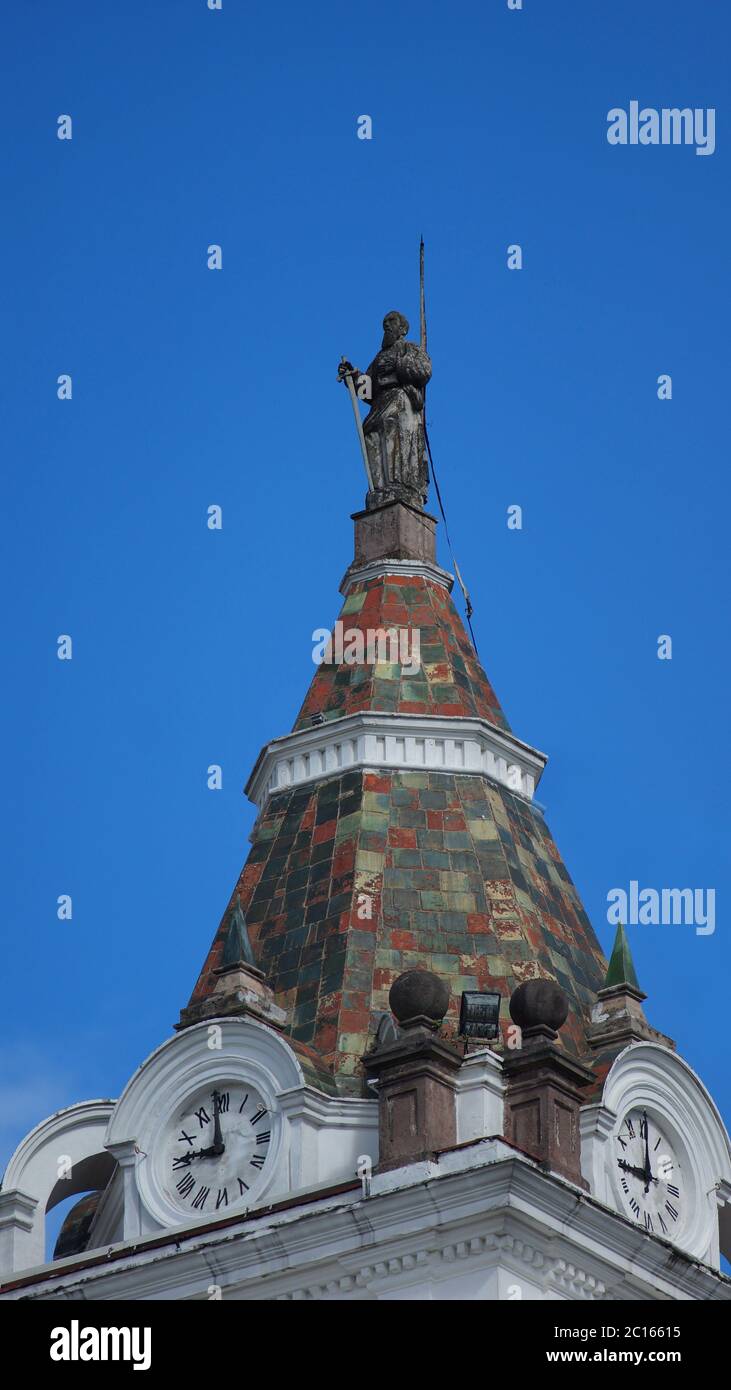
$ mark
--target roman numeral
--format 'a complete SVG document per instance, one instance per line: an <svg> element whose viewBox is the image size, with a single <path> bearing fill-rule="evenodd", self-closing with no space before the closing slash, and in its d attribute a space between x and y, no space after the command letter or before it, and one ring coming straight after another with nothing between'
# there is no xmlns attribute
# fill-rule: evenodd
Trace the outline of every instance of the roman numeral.
<svg viewBox="0 0 731 1390"><path fill-rule="evenodd" d="M625 1193L629 1193L629 1188L628 1183L625 1177L621 1177L621 1183L622 1187Z"/></svg>
<svg viewBox="0 0 731 1390"><path fill-rule="evenodd" d="M236 1178L238 1182L240 1191L240 1195L245 1191L249 1191L249 1185L240 1178Z"/></svg>
<svg viewBox="0 0 731 1390"><path fill-rule="evenodd" d="M255 1126L264 1116L267 1112L266 1108L261 1108L256 1111L252 1117L250 1117L250 1123Z"/></svg>
<svg viewBox="0 0 731 1390"><path fill-rule="evenodd" d="M260 1133L256 1135L256 1141L258 1145L267 1144L270 1142L271 1132L267 1130Z"/></svg>
<svg viewBox="0 0 731 1390"><path fill-rule="evenodd" d="M201 1128L210 1123L210 1119L204 1106L194 1112Z"/></svg>
<svg viewBox="0 0 731 1390"><path fill-rule="evenodd" d="M640 1206L638 1201L633 1198L630 1203L630 1207L633 1212L635 1212L636 1216L640 1216Z"/></svg>
<svg viewBox="0 0 731 1390"><path fill-rule="evenodd" d="M653 1152L656 1152L659 1147L661 1143L661 1138L660 1136L657 1140L656 1144L654 1145Z"/></svg>
<svg viewBox="0 0 731 1390"><path fill-rule="evenodd" d="M627 1118L626 1125L627 1131L629 1138L634 1139L635 1137L635 1133L633 1125L631 1119Z"/></svg>
<svg viewBox="0 0 731 1390"><path fill-rule="evenodd" d="M249 1098L248 1092L244 1097L243 1101L241 1103L239 1110L239 1115L243 1111L246 1104Z"/></svg>
<svg viewBox="0 0 731 1390"><path fill-rule="evenodd" d="M189 1173L176 1184L177 1189L183 1197L187 1196L191 1190L195 1187L195 1179L192 1174Z"/></svg>
<svg viewBox="0 0 731 1390"><path fill-rule="evenodd" d="M216 1210L222 1205L228 1205L228 1200L227 1189L225 1188L222 1190L219 1189L216 1203Z"/></svg>
<svg viewBox="0 0 731 1390"><path fill-rule="evenodd" d="M621 1135L617 1135L617 1142L621 1147L624 1152L627 1146L624 1140Z"/></svg>
<svg viewBox="0 0 731 1390"><path fill-rule="evenodd" d="M649 1231L653 1231L653 1225L652 1218L649 1212L645 1211L644 1216L645 1228Z"/></svg>
<svg viewBox="0 0 731 1390"><path fill-rule="evenodd" d="M639 1131L640 1138L644 1139L647 1134L647 1120L645 1116L640 1120Z"/></svg>
<svg viewBox="0 0 731 1390"><path fill-rule="evenodd" d="M198 1208L202 1209L205 1205L206 1200L210 1193L210 1187L201 1187L192 1203L193 1208Z"/></svg>
<svg viewBox="0 0 731 1390"><path fill-rule="evenodd" d="M190 1155L184 1153L184 1155L173 1158L172 1167L174 1171L180 1168L188 1168L190 1161Z"/></svg>
<svg viewBox="0 0 731 1390"><path fill-rule="evenodd" d="M194 1143L194 1139L190 1136L183 1130L179 1137L178 1142L186 1142L191 1145L195 1144Z"/></svg>
<svg viewBox="0 0 731 1390"><path fill-rule="evenodd" d="M678 1209L676 1209L670 1201L666 1201L665 1208L668 1212L674 1221L676 1221L679 1214Z"/></svg>
<svg viewBox="0 0 731 1390"><path fill-rule="evenodd" d="M265 1161L265 1156L255 1154L250 1161L251 1166L253 1166L258 1169L262 1169L266 1160Z"/></svg>
<svg viewBox="0 0 731 1390"><path fill-rule="evenodd" d="M658 1217L663 1233L667 1233L668 1229L665 1223L661 1214L658 1214Z"/></svg>
<svg viewBox="0 0 731 1390"><path fill-rule="evenodd" d="M214 1113L217 1108L218 1114L228 1112L230 1101L230 1092L223 1093L214 1091L213 1095L214 1101Z"/></svg>
<svg viewBox="0 0 731 1390"><path fill-rule="evenodd" d="M674 1185L668 1184L667 1190L671 1195L675 1197L679 1197L679 1188Z"/></svg>

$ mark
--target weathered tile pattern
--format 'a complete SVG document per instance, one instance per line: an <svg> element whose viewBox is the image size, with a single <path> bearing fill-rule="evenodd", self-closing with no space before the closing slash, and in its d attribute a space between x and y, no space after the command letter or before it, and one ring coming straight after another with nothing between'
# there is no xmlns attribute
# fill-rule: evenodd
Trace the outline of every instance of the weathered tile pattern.
<svg viewBox="0 0 731 1390"><path fill-rule="evenodd" d="M466 635L465 630L446 589L422 577L386 576L355 584L344 602L339 618L346 632L357 629L363 632L392 629L419 630L421 668L416 675L406 675L400 665L387 662L372 664L320 664L293 728L308 728L315 713L330 719L369 710L393 713L482 717L506 731L509 726L493 690Z"/></svg>
<svg viewBox="0 0 731 1390"><path fill-rule="evenodd" d="M387 1003L389 987L399 973L419 965L433 970L449 983L452 994L451 1013L456 1017L462 989L498 989L502 995L503 1026L509 1025L508 997L519 982L539 975L556 980L570 997L571 1011L561 1041L574 1055L586 1054L585 1026L607 966L574 887L539 811L484 777L439 773L354 771L319 784L280 793L271 799L257 826L249 859L237 886L257 960L282 1005L291 1009L291 1036L335 1073L341 1089L361 1092L360 1058ZM220 928L193 997L210 992L224 932Z"/></svg>
<svg viewBox="0 0 731 1390"><path fill-rule="evenodd" d="M361 825L363 773L356 771L319 783L272 796L255 828L251 853L234 892L240 898L255 956L281 1006L289 1010L291 1035L334 1071L339 1029L353 1004L352 989L345 991L346 960L354 945L349 939L353 903L358 839L371 844L370 833ZM194 992L193 1001L212 992L222 951L229 903Z"/></svg>
<svg viewBox="0 0 731 1390"><path fill-rule="evenodd" d="M605 1083L608 1075L618 1056L625 1050L626 1042L606 1044L602 1049L589 1051L582 1060L594 1073L594 1081L585 1091L582 1098L584 1104L600 1103Z"/></svg>
<svg viewBox="0 0 731 1390"><path fill-rule="evenodd" d="M378 942L373 1002L375 1012L387 1007L387 991L398 972L422 964L444 976L452 990L452 1012L456 1016L462 989L497 989L501 992L503 1027L509 1025L508 1000L514 988L525 979L542 976L556 980L570 997L571 1013L561 1035L563 1044L579 1056L586 1051L585 1027L606 967L598 942L540 812L487 778L426 773L395 773L391 775L388 845L384 869L382 922Z"/></svg>

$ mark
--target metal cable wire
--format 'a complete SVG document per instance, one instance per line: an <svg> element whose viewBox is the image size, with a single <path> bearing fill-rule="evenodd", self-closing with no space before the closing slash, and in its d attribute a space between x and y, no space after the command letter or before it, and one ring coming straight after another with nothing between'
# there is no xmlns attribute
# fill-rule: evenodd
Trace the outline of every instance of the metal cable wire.
<svg viewBox="0 0 731 1390"><path fill-rule="evenodd" d="M448 525L433 459L426 422L426 415L424 411L424 433L432 480L434 484L437 498L444 525L445 533L454 570L464 598L468 626L472 643L475 653L479 656L477 645L471 621L473 609L469 593L463 580L454 552L449 533Z"/></svg>

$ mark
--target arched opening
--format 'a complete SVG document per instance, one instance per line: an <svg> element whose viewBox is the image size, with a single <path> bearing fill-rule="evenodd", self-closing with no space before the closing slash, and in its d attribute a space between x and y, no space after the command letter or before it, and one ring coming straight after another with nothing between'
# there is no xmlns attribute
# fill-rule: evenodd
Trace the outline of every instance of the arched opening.
<svg viewBox="0 0 731 1390"><path fill-rule="evenodd" d="M68 1176L59 1178L52 1189L46 1205L45 1220L45 1259L49 1262L80 1253L87 1249L94 1218L116 1165L112 1156L106 1151L89 1156L73 1166Z"/></svg>

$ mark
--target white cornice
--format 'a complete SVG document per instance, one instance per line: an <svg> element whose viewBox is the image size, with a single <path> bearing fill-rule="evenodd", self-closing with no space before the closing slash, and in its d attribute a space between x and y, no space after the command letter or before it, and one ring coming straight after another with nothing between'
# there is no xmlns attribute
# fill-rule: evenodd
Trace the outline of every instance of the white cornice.
<svg viewBox="0 0 731 1390"><path fill-rule="evenodd" d="M278 1102L283 1114L291 1118L304 1118L316 1127L364 1129L368 1131L377 1131L378 1121L378 1102L374 1099L345 1096L328 1096L310 1086L298 1086L279 1093Z"/></svg>
<svg viewBox="0 0 731 1390"><path fill-rule="evenodd" d="M261 808L272 793L357 768L381 768L486 775L530 801L547 761L546 755L483 719L451 716L424 716L372 712L349 715L275 739L262 749L245 789L249 799Z"/></svg>
<svg viewBox="0 0 731 1390"><path fill-rule="evenodd" d="M345 596L355 583L383 577L410 577L419 576L436 583L451 592L455 577L435 563L408 559L379 559L360 566L352 565L347 570L340 585L340 592Z"/></svg>
<svg viewBox="0 0 731 1390"><path fill-rule="evenodd" d="M473 1285L457 1284L459 1298L484 1298L489 1271L515 1272L535 1298L622 1300L730 1300L731 1283L701 1263L601 1205L573 1185L546 1173L499 1141L486 1140L440 1156L438 1160L374 1177L371 1197L363 1199L359 1188L329 1194L312 1192L302 1204L255 1214L218 1230L180 1230L175 1239L133 1242L111 1248L105 1261L91 1267L83 1256L29 1272L21 1287L9 1288L0 1298L125 1300L153 1298L204 1299L216 1285L224 1299L377 1298L450 1296L450 1280L473 1269Z"/></svg>

